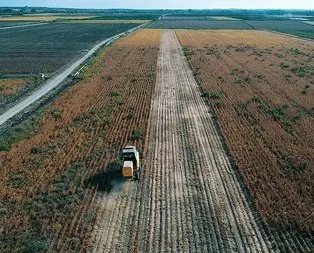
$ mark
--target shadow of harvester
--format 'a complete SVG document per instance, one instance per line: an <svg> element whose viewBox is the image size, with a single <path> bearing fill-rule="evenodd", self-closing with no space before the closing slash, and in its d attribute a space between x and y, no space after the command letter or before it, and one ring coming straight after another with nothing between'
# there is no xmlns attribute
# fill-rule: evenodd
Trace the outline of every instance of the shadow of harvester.
<svg viewBox="0 0 314 253"><path fill-rule="evenodd" d="M98 189L98 191L105 192L109 193L120 185L124 180L121 173L121 165L117 162L119 161L114 161L110 163L109 163L106 168L91 176L86 182L87 185L92 186Z"/></svg>

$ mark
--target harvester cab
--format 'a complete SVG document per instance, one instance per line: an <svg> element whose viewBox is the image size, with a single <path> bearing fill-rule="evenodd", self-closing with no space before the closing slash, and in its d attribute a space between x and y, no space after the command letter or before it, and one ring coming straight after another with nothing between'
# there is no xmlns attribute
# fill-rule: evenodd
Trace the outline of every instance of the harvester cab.
<svg viewBox="0 0 314 253"><path fill-rule="evenodd" d="M131 178L134 180L138 180L139 178L139 173L141 168L140 161L139 151L137 150L135 146L126 146L125 149L124 147L120 156L120 160L122 163L122 176L125 178Z"/></svg>

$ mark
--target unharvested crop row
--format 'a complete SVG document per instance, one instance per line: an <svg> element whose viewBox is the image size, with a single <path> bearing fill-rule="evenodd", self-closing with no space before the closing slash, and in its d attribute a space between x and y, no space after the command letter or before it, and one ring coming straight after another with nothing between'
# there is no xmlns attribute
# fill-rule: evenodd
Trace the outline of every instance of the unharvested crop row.
<svg viewBox="0 0 314 253"><path fill-rule="evenodd" d="M187 57L200 84L216 116L227 145L249 192L253 203L260 215L263 224L267 224L269 228L274 228L286 231L278 234L282 241L289 241L287 248L291 250L308 250L313 246L309 240L314 229L313 216L313 202L314 154L314 121L313 117L314 83L312 63L313 51L313 44L286 38L267 33L261 32L264 37L256 36L257 32L195 32L177 31ZM301 76L294 72L294 66L300 66L304 71ZM276 232L272 232L272 239L276 238ZM283 62L290 67L283 68Z"/></svg>
<svg viewBox="0 0 314 253"><path fill-rule="evenodd" d="M28 139L21 141L12 147L10 151L0 153L1 180L0 184L1 214L0 225L1 229L0 246L2 252L7 252L18 249L60 251L69 252L70 250L83 251L82 245L88 241L88 235L97 213L94 202L100 192L109 190L108 177L113 176L110 172L116 165L114 161L122 147L127 144L135 144L143 151L152 95L154 89L156 64L159 44L159 31L140 31L128 37L102 52L85 72L77 84L70 88L47 109L41 121L40 131ZM132 136L137 129L145 130L138 136ZM141 39L145 36L150 37L146 42Z"/></svg>

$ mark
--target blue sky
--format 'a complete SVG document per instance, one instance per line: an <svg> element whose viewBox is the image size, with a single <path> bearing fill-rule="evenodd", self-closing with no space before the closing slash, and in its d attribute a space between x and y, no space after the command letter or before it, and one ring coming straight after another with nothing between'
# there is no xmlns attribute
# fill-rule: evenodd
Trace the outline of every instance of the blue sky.
<svg viewBox="0 0 314 253"><path fill-rule="evenodd" d="M183 0L159 0L155 1L143 0L0 0L0 6L29 6L60 7L83 8L122 8L145 9L190 9L188 8L197 9L228 8L261 9L261 8L300 9L314 9L314 0L193 0L189 1Z"/></svg>

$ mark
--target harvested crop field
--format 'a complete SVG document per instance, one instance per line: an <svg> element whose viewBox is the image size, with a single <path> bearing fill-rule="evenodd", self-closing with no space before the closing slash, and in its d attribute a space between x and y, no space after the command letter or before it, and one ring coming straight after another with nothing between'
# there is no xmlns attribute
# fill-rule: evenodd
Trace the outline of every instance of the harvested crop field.
<svg viewBox="0 0 314 253"><path fill-rule="evenodd" d="M203 16L197 17L181 16L166 16L161 20L153 23L149 28L168 29L208 29L217 30L221 29L242 30L269 30L293 35L307 38L314 39L314 26L301 21L289 20L253 20L238 19L230 17L217 17Z"/></svg>
<svg viewBox="0 0 314 253"><path fill-rule="evenodd" d="M6 142L0 138L0 252L7 252L209 252L313 252L313 178L314 136L313 108L314 94L313 43L277 35L269 32L247 31L203 31L145 29L132 34L102 50L75 80L73 84L26 122L15 127L17 135L26 131L27 137L13 136L12 141ZM144 169L139 182L122 179L118 157L121 147L135 144L143 156Z"/></svg>
<svg viewBox="0 0 314 253"><path fill-rule="evenodd" d="M54 21L60 19L64 19L68 20L73 19L87 19L92 17L94 16L81 16L75 15L71 16L59 15L61 16L47 15L31 15L33 16L28 15L24 15L22 16L5 16L0 17L0 22L3 21L47 21Z"/></svg>
<svg viewBox="0 0 314 253"><path fill-rule="evenodd" d="M179 19L166 19L155 22L149 27L151 28L164 29L240 29L249 30L253 28L249 25L239 20L205 20L189 18L185 18Z"/></svg>
<svg viewBox="0 0 314 253"><path fill-rule="evenodd" d="M75 20L67 21L65 22L76 23L80 23L95 24L93 23L100 24L142 24L147 23L152 21L150 20L139 20L129 19L131 20L125 19L126 20L122 19L113 20L109 19L108 20L96 19L88 19L86 20Z"/></svg>
<svg viewBox="0 0 314 253"><path fill-rule="evenodd" d="M28 74L53 73L89 49L97 42L105 39L134 27L138 24L97 24L53 23L44 25L16 28L17 29L0 30L0 52L1 56L0 67L0 74Z"/></svg>
<svg viewBox="0 0 314 253"><path fill-rule="evenodd" d="M249 208L224 150L205 101L201 98L199 89L190 69L182 54L181 48L174 31L165 31L162 35L161 46L158 61L158 70L155 94L152 104L151 119L150 123L145 173L139 185L133 182L117 185L113 192L106 194L98 201L102 211L94 230L90 252L196 252L266 251L269 246L258 227Z"/></svg>
<svg viewBox="0 0 314 253"><path fill-rule="evenodd" d="M263 223L268 228L269 238L273 243L277 240L280 251L309 252L313 251L314 211L313 195L314 181L314 121L313 117L314 103L314 43L272 34L267 32L247 31L190 31L178 30L177 33L193 71L203 90L203 95L208 101L214 113L231 155L234 159L246 187L255 207L260 215Z"/></svg>
<svg viewBox="0 0 314 253"><path fill-rule="evenodd" d="M36 124L37 130L26 139L14 144L10 150L0 152L1 181L0 196L0 252L20 251L27 252L38 252L42 251L57 252L82 251L89 240L90 230L98 210L96 205L99 195L112 191L111 176L121 181L114 170L116 166L115 159L123 146L132 143L143 151L150 109L151 100L155 85L156 67L160 37L160 31L140 31L118 42L114 45L102 51L85 72L80 81L66 91L38 118L31 124Z"/></svg>
<svg viewBox="0 0 314 253"><path fill-rule="evenodd" d="M277 21L271 20L258 21L252 20L249 20L244 22L253 27L255 30L263 30L263 29L275 31L289 34L298 36L303 37L314 39L314 27L310 24L305 23L301 21L295 21L289 20L283 21L275 20Z"/></svg>

